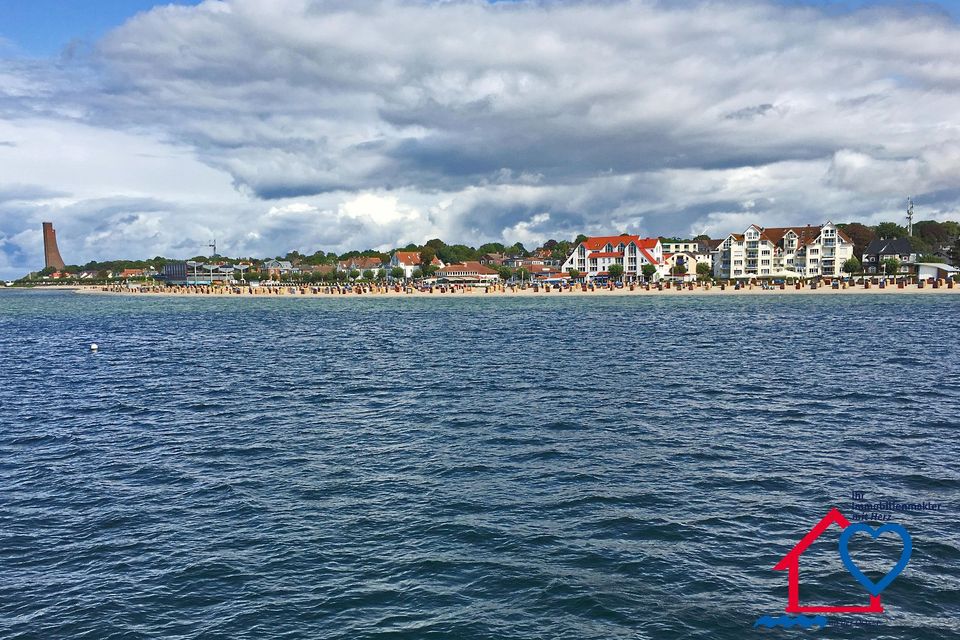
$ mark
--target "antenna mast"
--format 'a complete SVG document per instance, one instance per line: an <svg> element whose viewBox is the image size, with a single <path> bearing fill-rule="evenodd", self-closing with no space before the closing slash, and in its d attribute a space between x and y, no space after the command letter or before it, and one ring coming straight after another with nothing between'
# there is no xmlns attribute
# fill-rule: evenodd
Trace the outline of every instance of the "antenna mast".
<svg viewBox="0 0 960 640"><path fill-rule="evenodd" d="M911 197L908 196L907 201L907 223L908 236L913 236L913 223L914 205Z"/></svg>
<svg viewBox="0 0 960 640"><path fill-rule="evenodd" d="M209 247L213 249L213 252L211 257L216 257L217 255L217 250L216 239L213 239L208 246Z"/></svg>

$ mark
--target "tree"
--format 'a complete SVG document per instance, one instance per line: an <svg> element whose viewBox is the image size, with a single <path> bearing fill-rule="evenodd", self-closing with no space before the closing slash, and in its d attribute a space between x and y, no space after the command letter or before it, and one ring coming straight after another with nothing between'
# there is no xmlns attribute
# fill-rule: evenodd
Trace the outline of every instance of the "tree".
<svg viewBox="0 0 960 640"><path fill-rule="evenodd" d="M641 269L642 274L647 282L652 279L657 272L657 268L653 265L648 263L643 265Z"/></svg>
<svg viewBox="0 0 960 640"><path fill-rule="evenodd" d="M521 242L517 242L506 251L510 254L522 257L528 257L529 253Z"/></svg>
<svg viewBox="0 0 960 640"><path fill-rule="evenodd" d="M513 275L513 271L510 267L503 265L499 265L496 269L501 279L505 281L509 280Z"/></svg>
<svg viewBox="0 0 960 640"><path fill-rule="evenodd" d="M896 258L888 258L883 261L884 272L888 275L896 274L900 270L901 264L900 260Z"/></svg>
<svg viewBox="0 0 960 640"><path fill-rule="evenodd" d="M427 277L432 273L433 269L432 263L436 256L436 252L432 246L426 246L421 249L419 254L420 262L420 270L422 274L422 277Z"/></svg>
<svg viewBox="0 0 960 640"><path fill-rule="evenodd" d="M398 280L403 279L405 275L405 272L403 268L398 266L391 269L390 274L393 279Z"/></svg>
<svg viewBox="0 0 960 640"><path fill-rule="evenodd" d="M574 280L578 280L581 276L581 274L579 270L575 268L569 268L568 271L569 277Z"/></svg>
<svg viewBox="0 0 960 640"><path fill-rule="evenodd" d="M696 267L696 271L698 280L704 281L710 278L712 274L712 270L711 265L705 262L699 262Z"/></svg>
<svg viewBox="0 0 960 640"><path fill-rule="evenodd" d="M589 237L583 234L578 234L573 244L578 245L587 240L588 238Z"/></svg>
<svg viewBox="0 0 960 640"><path fill-rule="evenodd" d="M418 267L412 271L412 276L414 279L418 279L424 277L424 274L422 269Z"/></svg>
<svg viewBox="0 0 960 640"><path fill-rule="evenodd" d="M929 243L923 239L916 236L909 236L907 239L910 244L912 252L918 254L933 253L933 248L930 243Z"/></svg>
<svg viewBox="0 0 960 640"><path fill-rule="evenodd" d="M836 226L850 238L854 245L854 254L858 259L862 258L864 250L872 241L876 239L876 233L874 229L863 224L859 223L851 223L847 224L839 224Z"/></svg>
<svg viewBox="0 0 960 640"><path fill-rule="evenodd" d="M515 272L514 276L522 281L529 277L529 271L523 267L519 267Z"/></svg>
<svg viewBox="0 0 960 640"><path fill-rule="evenodd" d="M905 227L892 222L883 222L875 226L876 235L883 239L893 239L907 236L907 231Z"/></svg>
<svg viewBox="0 0 960 640"><path fill-rule="evenodd" d="M624 272L623 265L616 263L609 265L608 271L609 277L615 280L621 280L623 276Z"/></svg>
<svg viewBox="0 0 960 640"><path fill-rule="evenodd" d="M364 270L362 275L365 280L372 281L374 278L374 274L373 270L367 269L368 270Z"/></svg>
<svg viewBox="0 0 960 640"><path fill-rule="evenodd" d="M861 263L856 257L852 257L843 262L841 269L842 271L849 274L859 273L861 269Z"/></svg>
<svg viewBox="0 0 960 640"><path fill-rule="evenodd" d="M361 274L359 270L354 269L349 272L349 276L351 280L356 280Z"/></svg>
<svg viewBox="0 0 960 640"><path fill-rule="evenodd" d="M948 243L952 239L951 230L947 223L941 223L937 221L925 220L914 224L913 230L915 236L920 238L930 245L936 247Z"/></svg>
<svg viewBox="0 0 960 640"><path fill-rule="evenodd" d="M681 277L686 275L687 271L687 267L683 264L675 264L671 269L671 273L672 275Z"/></svg>

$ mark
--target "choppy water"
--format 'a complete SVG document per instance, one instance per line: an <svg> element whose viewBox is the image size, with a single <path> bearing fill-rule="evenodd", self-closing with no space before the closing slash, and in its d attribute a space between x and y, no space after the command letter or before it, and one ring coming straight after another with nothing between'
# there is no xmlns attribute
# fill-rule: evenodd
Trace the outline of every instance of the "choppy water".
<svg viewBox="0 0 960 640"><path fill-rule="evenodd" d="M0 292L0 638L742 638L756 636L854 638L956 638L960 632L960 462L960 299L947 296L501 299L293 300L114 298L53 293ZM910 565L881 596L887 611L872 629L765 630L752 627L759 616L780 614L787 601L786 575L770 568L834 505L848 515L851 490L910 501L939 500L946 511L898 515L914 539ZM865 604L865 595L835 557L835 538L814 544L801 564L802 596L828 603ZM883 546L864 545L864 562L877 561Z"/></svg>

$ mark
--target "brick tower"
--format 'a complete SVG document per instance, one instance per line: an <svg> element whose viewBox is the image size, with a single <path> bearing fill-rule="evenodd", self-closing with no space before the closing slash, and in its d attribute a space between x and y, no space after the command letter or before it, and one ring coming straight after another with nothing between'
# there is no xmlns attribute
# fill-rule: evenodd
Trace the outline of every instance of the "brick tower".
<svg viewBox="0 0 960 640"><path fill-rule="evenodd" d="M45 267L53 267L58 270L61 270L66 266L60 254L57 244L56 237L56 233L51 222L42 222L43 232L44 249L45 263Z"/></svg>

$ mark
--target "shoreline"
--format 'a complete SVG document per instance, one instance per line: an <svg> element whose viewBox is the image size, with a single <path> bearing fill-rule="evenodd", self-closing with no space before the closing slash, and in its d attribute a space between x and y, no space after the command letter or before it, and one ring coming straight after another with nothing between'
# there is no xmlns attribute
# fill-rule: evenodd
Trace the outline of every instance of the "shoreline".
<svg viewBox="0 0 960 640"><path fill-rule="evenodd" d="M340 289L324 287L265 287L224 290L202 288L198 290L142 289L124 289L98 286L88 287L49 287L42 290L69 290L79 294L134 297L207 297L253 299L300 298L435 298L458 297L508 298L539 297L576 297L580 296L621 297L737 296L816 295L840 296L859 295L903 295L960 294L960 284L950 288L945 283L935 288L932 284L925 284L922 288L913 283L900 288L896 285L881 288L876 285L866 288L862 285L834 289L830 286L806 287L765 288L747 285L740 288L714 286L674 287L626 287L610 289L605 287L584 290L580 287L564 289L541 287L514 288L499 286L487 288L479 287L435 287L431 289L399 289L384 287L357 287Z"/></svg>

